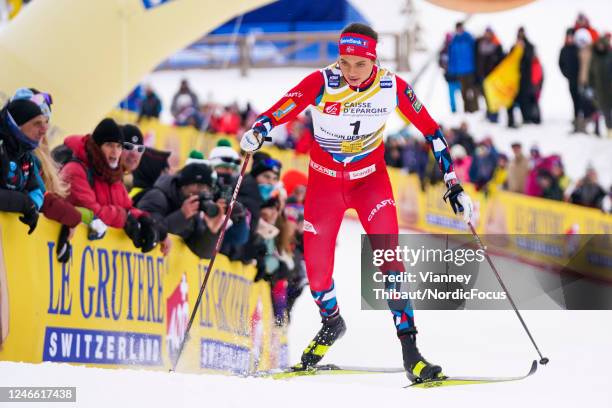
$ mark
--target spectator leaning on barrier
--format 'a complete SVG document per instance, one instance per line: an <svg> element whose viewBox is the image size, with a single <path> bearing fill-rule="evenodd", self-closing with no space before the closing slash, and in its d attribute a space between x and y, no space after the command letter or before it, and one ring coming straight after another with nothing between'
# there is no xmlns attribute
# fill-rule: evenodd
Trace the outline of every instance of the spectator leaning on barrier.
<svg viewBox="0 0 612 408"><path fill-rule="evenodd" d="M139 208L149 213L168 233L180 236L194 254L201 258L208 258L212 255L225 213L225 206L213 200L214 171L208 165L201 163L193 163L186 166L174 175L162 175L155 184L154 188L145 193L138 203Z"/></svg>
<svg viewBox="0 0 612 408"><path fill-rule="evenodd" d="M490 138L486 138L483 142L480 143L476 150L470 170L470 180L475 186L476 190L481 190L489 183L493 176L495 170L497 166L498 154Z"/></svg>
<svg viewBox="0 0 612 408"><path fill-rule="evenodd" d="M129 193L134 205L137 206L138 202L146 192L152 188L157 180L161 175L168 174L170 170L169 159L171 153L154 149L155 148L146 147L139 165L133 173L133 186Z"/></svg>
<svg viewBox="0 0 612 408"><path fill-rule="evenodd" d="M585 175L582 179L578 181L574 190L571 194L570 199L572 203L588 207L602 209L602 204L606 194L605 190L600 186L597 180L597 171L591 166L589 166Z"/></svg>
<svg viewBox="0 0 612 408"><path fill-rule="evenodd" d="M472 157L468 155L465 149L462 145L458 144L454 144L451 148L451 157L453 157L454 162L455 174L462 180L466 182L470 182L469 172L472 164Z"/></svg>
<svg viewBox="0 0 612 408"><path fill-rule="evenodd" d="M465 112L474 112L478 110L478 92L476 87L475 68L475 41L471 34L465 31L462 21L456 24L456 31L449 45L448 68L448 75L459 81L461 85L461 91Z"/></svg>
<svg viewBox="0 0 612 408"><path fill-rule="evenodd" d="M250 231L249 240L243 248L240 258L244 263L249 263L256 258L258 253L262 251L261 243L258 239L256 232L259 222L261 205L270 198L279 180L281 168L282 166L280 162L272 158L268 154L261 152L256 152L253 156L253 165L250 173L244 177L242 185L238 195L238 200L243 204L250 215Z"/></svg>
<svg viewBox="0 0 612 408"><path fill-rule="evenodd" d="M283 326L287 321L287 279L290 270L295 267L290 248L282 248L280 240L281 237L287 240L288 227L281 215L281 203L277 196L267 200L262 204L261 211L261 215L257 231L263 245L264 249L257 260L257 274L254 280L264 279L270 283L275 322L279 326Z"/></svg>
<svg viewBox="0 0 612 408"><path fill-rule="evenodd" d="M69 240L72 236L74 229L87 215L88 210L78 209L66 200L70 186L59 176L59 168L51 157L47 139L46 132L34 152L34 162L39 182L44 194L43 204L40 211L48 218L62 224L56 248L56 254L58 261L65 263L70 259L71 247ZM52 99L51 95L39 91L33 88L19 88L11 100L27 100L35 103L40 109L49 124L51 117L51 109Z"/></svg>
<svg viewBox="0 0 612 408"><path fill-rule="evenodd" d="M130 124L126 124L121 127L124 139L123 144L123 148L121 156L121 160L123 164L123 168L126 173L133 173L138 167L142 158L142 156L145 150L143 134L138 127Z"/></svg>
<svg viewBox="0 0 612 408"><path fill-rule="evenodd" d="M0 211L21 213L19 220L29 227L28 234L32 233L36 228L40 211L44 200L44 185L38 174L38 170L35 157L33 153L47 132L48 126L48 119L37 104L30 100L21 99L8 102L0 112L0 164L1 168L0 181Z"/></svg>
<svg viewBox="0 0 612 408"><path fill-rule="evenodd" d="M515 142L511 145L514 157L510 162L508 166L508 191L523 194L525 190L526 181L529 173L529 159L523 154L521 142Z"/></svg>
<svg viewBox="0 0 612 408"><path fill-rule="evenodd" d="M145 252L152 250L160 240L160 232L152 218L142 211L134 208L132 202L122 181L123 171L121 156L123 148L123 135L120 127L112 119L106 118L98 124L91 135L66 137L64 143L72 152L72 156L62 168L61 173L65 180L70 183L70 194L68 199L72 204L93 210L94 215L107 225L116 228L123 228L136 247Z"/></svg>

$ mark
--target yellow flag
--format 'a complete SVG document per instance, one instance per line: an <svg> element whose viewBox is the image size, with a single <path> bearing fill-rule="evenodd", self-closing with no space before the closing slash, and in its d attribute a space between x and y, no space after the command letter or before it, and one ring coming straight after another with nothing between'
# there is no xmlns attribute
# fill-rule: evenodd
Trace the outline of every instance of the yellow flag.
<svg viewBox="0 0 612 408"><path fill-rule="evenodd" d="M520 61L524 51L523 46L516 45L512 51L503 59L485 79L483 85L484 91L489 107L490 112L494 113L499 111L500 108L507 108L511 106L519 90L520 76Z"/></svg>
<svg viewBox="0 0 612 408"><path fill-rule="evenodd" d="M21 10L23 4L23 0L8 0L9 20L13 19Z"/></svg>

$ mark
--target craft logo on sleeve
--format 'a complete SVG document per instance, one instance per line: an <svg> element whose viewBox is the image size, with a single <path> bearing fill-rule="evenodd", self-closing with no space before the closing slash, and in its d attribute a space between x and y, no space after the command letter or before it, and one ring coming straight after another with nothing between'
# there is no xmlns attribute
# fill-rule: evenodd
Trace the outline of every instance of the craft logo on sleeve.
<svg viewBox="0 0 612 408"><path fill-rule="evenodd" d="M273 113L273 115L276 120L280 120L284 117L296 107L296 105L293 99L288 99L286 102L281 105L277 111Z"/></svg>
<svg viewBox="0 0 612 408"><path fill-rule="evenodd" d="M285 97L290 98L294 98L298 99L302 97L303 97L303 93L300 91L292 91L294 92L289 92L284 95Z"/></svg>
<svg viewBox="0 0 612 408"><path fill-rule="evenodd" d="M338 116L340 114L341 108L341 103L339 102L326 102L324 107L323 112L330 115L334 115Z"/></svg>

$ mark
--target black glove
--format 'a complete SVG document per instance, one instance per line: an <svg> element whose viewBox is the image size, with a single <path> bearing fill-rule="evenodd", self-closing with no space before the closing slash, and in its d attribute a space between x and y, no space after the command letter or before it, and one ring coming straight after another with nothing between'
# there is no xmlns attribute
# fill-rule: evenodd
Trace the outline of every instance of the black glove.
<svg viewBox="0 0 612 408"><path fill-rule="evenodd" d="M151 217L144 215L138 219L140 226L140 237L141 249L143 253L151 251L159 242L160 235L158 227L155 221Z"/></svg>
<svg viewBox="0 0 612 408"><path fill-rule="evenodd" d="M256 274L254 277L254 282L257 282L264 278L265 272L265 268L264 264L263 259L259 260L258 258L256 265Z"/></svg>
<svg viewBox="0 0 612 408"><path fill-rule="evenodd" d="M455 184L450 187L444 195L443 198L445 202L448 200L455 214L459 212L463 212L463 207L460 202L456 199L460 193L464 191L460 184Z"/></svg>
<svg viewBox="0 0 612 408"><path fill-rule="evenodd" d="M34 202L27 196L27 198L23 209L22 210L23 215L18 219L23 223L29 226L28 234L32 234L35 229L36 228L39 216L39 213Z"/></svg>
<svg viewBox="0 0 612 408"><path fill-rule="evenodd" d="M140 224L136 218L129 212L124 226L124 230L126 234L132 241L136 248L141 248L141 228Z"/></svg>
<svg viewBox="0 0 612 408"><path fill-rule="evenodd" d="M58 262L63 263L68 262L71 256L72 247L68 239L70 233L70 229L67 225L62 225L56 248L56 255Z"/></svg>
<svg viewBox="0 0 612 408"><path fill-rule="evenodd" d="M246 216L246 212L245 208L243 204L237 201L236 201L232 210L232 214L231 214L230 218L234 224L238 223Z"/></svg>

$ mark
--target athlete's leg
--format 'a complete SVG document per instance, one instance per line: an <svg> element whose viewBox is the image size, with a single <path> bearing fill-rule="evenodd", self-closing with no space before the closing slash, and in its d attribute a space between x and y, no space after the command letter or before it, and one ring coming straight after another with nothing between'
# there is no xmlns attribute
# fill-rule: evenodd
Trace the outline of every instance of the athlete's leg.
<svg viewBox="0 0 612 408"><path fill-rule="evenodd" d="M377 171L366 178L361 182L354 185L350 192L350 205L357 210L361 222L367 234L387 234L382 236L378 235L368 235L373 249L394 249L397 245L398 224L395 204L389 178L383 163ZM402 358L408 377L412 381L435 378L441 374L441 368L428 362L420 353L416 345L416 330L412 305L409 299L389 300L388 305L392 312L397 333L402 349ZM405 270L401 261L380 266L382 271L388 274L396 274ZM400 289L392 283L386 285L386 289Z"/></svg>
<svg viewBox="0 0 612 408"><path fill-rule="evenodd" d="M322 359L328 350L346 332L346 327L338 308L332 276L334 263L334 257L336 238L346 207L343 197L341 179L336 177L321 173L311 167L309 173L309 178L304 207L304 256L311 292L318 306L322 319L322 327L302 353L301 361L295 368L303 369L314 366Z"/></svg>
<svg viewBox="0 0 612 408"><path fill-rule="evenodd" d="M332 276L333 272L335 247L338 231L342 221L346 207L342 194L341 180L319 172L310 167L308 183L304 206L304 256L307 274L311 292L319 308L322 317L326 317L337 313L338 308Z"/></svg>
<svg viewBox="0 0 612 408"><path fill-rule="evenodd" d="M397 237L399 231L398 226L397 211L389 178L385 168L381 166L376 172L354 184L350 192L350 202L352 207L356 209L362 225L367 233L373 250L395 249L398 244ZM414 327L414 315L411 300L403 299L395 300L391 299L388 304L393 316L395 326L398 333ZM381 271L388 274L397 274L405 270L402 262L389 262L381 265ZM385 289L400 291L399 283L387 283Z"/></svg>

